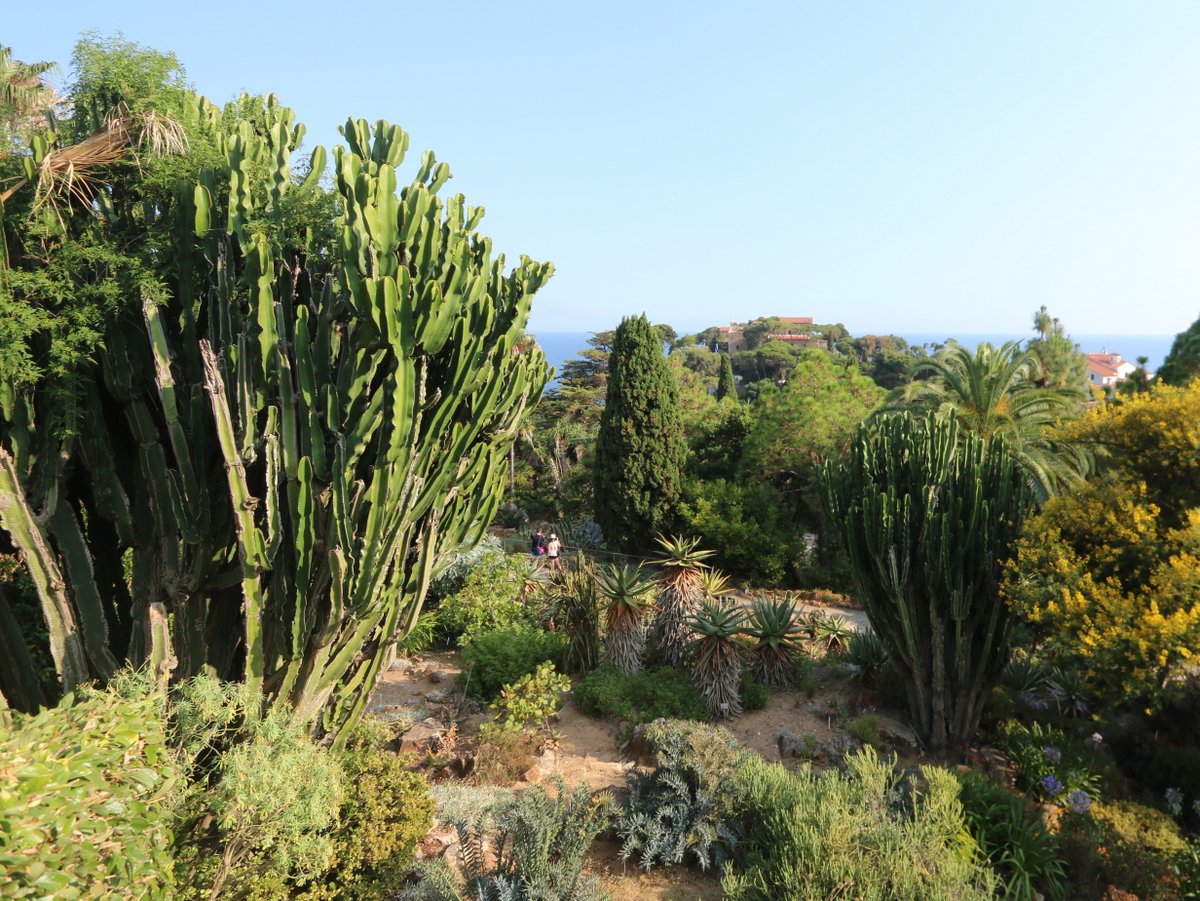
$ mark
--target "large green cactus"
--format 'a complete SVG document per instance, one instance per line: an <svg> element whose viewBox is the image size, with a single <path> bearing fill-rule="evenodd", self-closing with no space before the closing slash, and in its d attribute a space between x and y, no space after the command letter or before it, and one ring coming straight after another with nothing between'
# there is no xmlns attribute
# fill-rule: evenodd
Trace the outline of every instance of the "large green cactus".
<svg viewBox="0 0 1200 901"><path fill-rule="evenodd" d="M331 244L314 249L295 222L296 192L316 196L325 154L318 147L305 178L293 177L290 159L304 134L289 112L269 97L252 126L241 120L218 136L228 167L203 171L195 184L181 184L157 225L170 234L173 251L162 260L163 296L140 297L136 313L110 323L86 409L88 428L58 443L35 422L36 395L6 400L0 446L5 526L32 569L46 611L65 620L50 629L64 684L107 674L119 660L152 661L162 674L189 675L209 666L226 678L242 678L307 723L318 720L339 736L361 715L368 693L396 642L415 622L431 577L447 549L480 536L500 501L503 456L550 374L542 354L522 335L533 295L553 271L524 257L512 271L476 231L483 210L438 194L450 171L426 152L413 182L396 192L409 136L387 123L348 122L333 161L338 213ZM223 126L215 110L200 101L197 117L213 130ZM129 554L130 578L121 578L121 555Z"/></svg>
<svg viewBox="0 0 1200 901"><path fill-rule="evenodd" d="M905 683L913 726L921 740L934 752L945 753L969 739L977 728L984 698L1003 667L1008 647L1009 614L998 595L998 573L1032 498L1005 445L971 436L960 442L955 418L936 414L923 419L903 412L861 429L844 462L825 466L822 478L829 515L843 527L858 593L895 669Z"/></svg>

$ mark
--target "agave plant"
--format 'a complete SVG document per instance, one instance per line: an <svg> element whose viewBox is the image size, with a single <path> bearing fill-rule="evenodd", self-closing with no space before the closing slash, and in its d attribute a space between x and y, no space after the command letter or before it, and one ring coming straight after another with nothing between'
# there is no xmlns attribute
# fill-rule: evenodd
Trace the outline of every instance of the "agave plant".
<svg viewBox="0 0 1200 901"><path fill-rule="evenodd" d="M664 556L652 562L660 566L658 608L651 630L653 643L668 664L678 666L683 663L691 636L688 620L696 611L703 596L702 577L708 566L703 561L713 553L696 549L700 539L668 538L660 536L657 540L664 552Z"/></svg>
<svg viewBox="0 0 1200 901"><path fill-rule="evenodd" d="M711 715L714 719L729 719L737 717L742 711L740 692L741 661L740 648L736 640L745 623L745 612L735 605L706 600L701 602L697 612L686 621L694 635L695 662L693 668L693 677Z"/></svg>
<svg viewBox="0 0 1200 901"><path fill-rule="evenodd" d="M813 641L827 653L836 653L846 649L854 633L853 629L843 616L816 613L812 618L810 627Z"/></svg>
<svg viewBox="0 0 1200 901"><path fill-rule="evenodd" d="M846 657L847 661L853 668L858 678L865 684L875 686L879 685L888 664L886 650L879 636L871 628L853 633L848 643Z"/></svg>
<svg viewBox="0 0 1200 901"><path fill-rule="evenodd" d="M728 595L732 590L727 576L716 569L709 568L702 571L700 577L700 594L702 599L709 600L718 600Z"/></svg>
<svg viewBox="0 0 1200 901"><path fill-rule="evenodd" d="M755 642L750 658L750 669L756 680L764 685L774 688L786 688L794 682L797 656L802 638L807 632L798 621L795 599L788 595L781 599L773 601L760 597L754 599L749 624L745 631Z"/></svg>
<svg viewBox="0 0 1200 901"><path fill-rule="evenodd" d="M653 586L640 565L613 564L600 572L597 579L599 590L607 602L606 613L606 639L604 653L605 660L623 673L632 674L641 670L645 643L644 616L653 600Z"/></svg>

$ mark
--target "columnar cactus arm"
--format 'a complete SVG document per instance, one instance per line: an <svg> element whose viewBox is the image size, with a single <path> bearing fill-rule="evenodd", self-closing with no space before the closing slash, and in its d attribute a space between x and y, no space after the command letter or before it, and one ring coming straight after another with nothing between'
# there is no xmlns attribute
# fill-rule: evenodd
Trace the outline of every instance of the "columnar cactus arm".
<svg viewBox="0 0 1200 901"><path fill-rule="evenodd" d="M76 620L56 558L27 499L12 456L0 446L0 524L9 534L20 553L41 600L49 635L49 646L64 690L68 691L90 678L86 656Z"/></svg>
<svg viewBox="0 0 1200 901"><path fill-rule="evenodd" d="M255 510L259 502L251 493L247 485L245 469L238 451L224 384L212 346L205 340L201 340L200 348L218 441L224 458L230 498L237 527L239 558L242 564L246 665L245 682L254 690L261 690L265 671L265 659L262 634L264 601L260 576L268 565L265 543L255 520Z"/></svg>

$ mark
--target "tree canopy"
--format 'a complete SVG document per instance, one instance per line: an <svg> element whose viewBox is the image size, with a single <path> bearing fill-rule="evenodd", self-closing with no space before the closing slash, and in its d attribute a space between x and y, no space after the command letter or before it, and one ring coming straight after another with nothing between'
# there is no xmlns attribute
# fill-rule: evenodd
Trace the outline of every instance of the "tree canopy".
<svg viewBox="0 0 1200 901"><path fill-rule="evenodd" d="M616 331L609 360L607 394L597 437L594 472L595 515L611 547L645 551L657 534L668 531L673 525L681 493L682 471L686 450L680 418L678 389L664 359L660 338L644 316L625 318Z"/></svg>

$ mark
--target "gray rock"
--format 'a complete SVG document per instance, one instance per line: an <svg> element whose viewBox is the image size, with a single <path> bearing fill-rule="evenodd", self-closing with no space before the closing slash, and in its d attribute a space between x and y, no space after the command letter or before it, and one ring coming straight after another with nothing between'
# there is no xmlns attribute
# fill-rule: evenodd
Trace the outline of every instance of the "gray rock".
<svg viewBox="0 0 1200 901"><path fill-rule="evenodd" d="M780 757L785 758L811 759L817 743L815 736L798 734L788 729L782 729L777 736L776 741Z"/></svg>
<svg viewBox="0 0 1200 901"><path fill-rule="evenodd" d="M445 674L439 670L433 670L429 675L429 681L435 684L440 684L446 679Z"/></svg>
<svg viewBox="0 0 1200 901"><path fill-rule="evenodd" d="M424 697L427 702L432 703L445 703L447 697L445 692L437 689L425 693Z"/></svg>
<svg viewBox="0 0 1200 901"><path fill-rule="evenodd" d="M404 753L426 753L435 752L441 748L445 740L445 726L435 718L429 717L415 724L402 735L399 740L399 752Z"/></svg>

